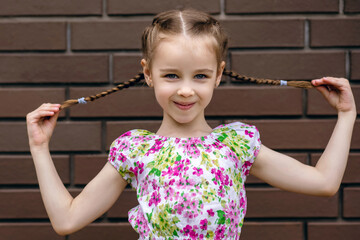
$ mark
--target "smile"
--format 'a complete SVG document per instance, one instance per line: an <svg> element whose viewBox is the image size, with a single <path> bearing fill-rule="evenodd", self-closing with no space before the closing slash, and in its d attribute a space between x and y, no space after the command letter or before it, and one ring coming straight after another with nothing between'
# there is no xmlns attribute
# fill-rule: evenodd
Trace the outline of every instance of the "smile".
<svg viewBox="0 0 360 240"><path fill-rule="evenodd" d="M195 103L180 103L174 102L177 107L182 110L186 110L191 108Z"/></svg>

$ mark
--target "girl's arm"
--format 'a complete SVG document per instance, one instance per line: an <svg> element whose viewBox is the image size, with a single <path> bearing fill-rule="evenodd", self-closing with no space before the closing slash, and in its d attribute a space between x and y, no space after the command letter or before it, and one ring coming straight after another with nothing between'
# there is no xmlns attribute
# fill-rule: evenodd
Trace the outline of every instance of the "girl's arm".
<svg viewBox="0 0 360 240"><path fill-rule="evenodd" d="M312 83L322 94L332 107L338 110L338 119L330 139L323 153L315 167L309 166L301 163L292 158L280 153L274 151L264 146L262 146L252 167L250 173L268 183L281 189L311 195L330 196L335 194L338 190L346 167L353 128L356 117L356 110L354 98L348 80L341 78L333 78L329 77L313 80Z"/></svg>
<svg viewBox="0 0 360 240"><path fill-rule="evenodd" d="M30 148L34 163L39 184L41 195L48 215L55 231L60 235L66 235L74 232L84 227L100 216L110 208L121 194L127 183L116 170L114 167L107 163L94 179L90 181L77 197L73 198L63 184L54 166L49 150L48 145L59 114L59 105L53 104L44 104L27 115L27 124Z"/></svg>

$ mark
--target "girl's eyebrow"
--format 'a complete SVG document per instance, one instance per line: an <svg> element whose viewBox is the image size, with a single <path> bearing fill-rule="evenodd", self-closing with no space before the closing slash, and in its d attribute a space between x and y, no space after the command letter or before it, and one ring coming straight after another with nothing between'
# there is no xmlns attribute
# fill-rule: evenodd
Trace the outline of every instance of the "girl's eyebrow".
<svg viewBox="0 0 360 240"><path fill-rule="evenodd" d="M195 73L196 72L210 72L210 73L214 72L213 70L205 68L201 69L196 69ZM164 68L159 70L162 72L174 71L178 71L178 69L174 68Z"/></svg>

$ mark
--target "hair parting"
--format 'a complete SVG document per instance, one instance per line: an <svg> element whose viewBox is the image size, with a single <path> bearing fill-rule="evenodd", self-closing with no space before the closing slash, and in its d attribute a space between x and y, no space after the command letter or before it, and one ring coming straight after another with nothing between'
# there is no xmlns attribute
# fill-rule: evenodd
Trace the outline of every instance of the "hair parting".
<svg viewBox="0 0 360 240"><path fill-rule="evenodd" d="M93 101L102 97L104 97L110 94L129 87L134 85L144 79L144 74L141 72L131 79L126 82L118 84L117 86L108 90L95 95L90 96L77 99L72 99L62 102L60 109L64 109L83 102L84 101L88 102ZM285 80L276 80L257 78L249 77L242 75L240 75L234 71L229 71L224 68L223 75L228 76L236 80L236 81L252 83L260 84L275 85L281 85L281 81ZM285 81L287 84L284 85L300 88L313 88L311 82L305 81Z"/></svg>

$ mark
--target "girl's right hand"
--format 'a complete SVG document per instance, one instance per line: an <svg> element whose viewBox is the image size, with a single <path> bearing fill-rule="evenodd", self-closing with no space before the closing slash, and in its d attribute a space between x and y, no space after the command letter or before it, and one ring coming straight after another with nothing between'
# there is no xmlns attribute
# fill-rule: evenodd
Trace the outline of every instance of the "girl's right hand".
<svg viewBox="0 0 360 240"><path fill-rule="evenodd" d="M27 128L30 148L33 147L48 147L49 142L54 130L59 115L60 109L60 104L53 104L47 103L42 105L32 112L28 113L26 117L27 123Z"/></svg>

